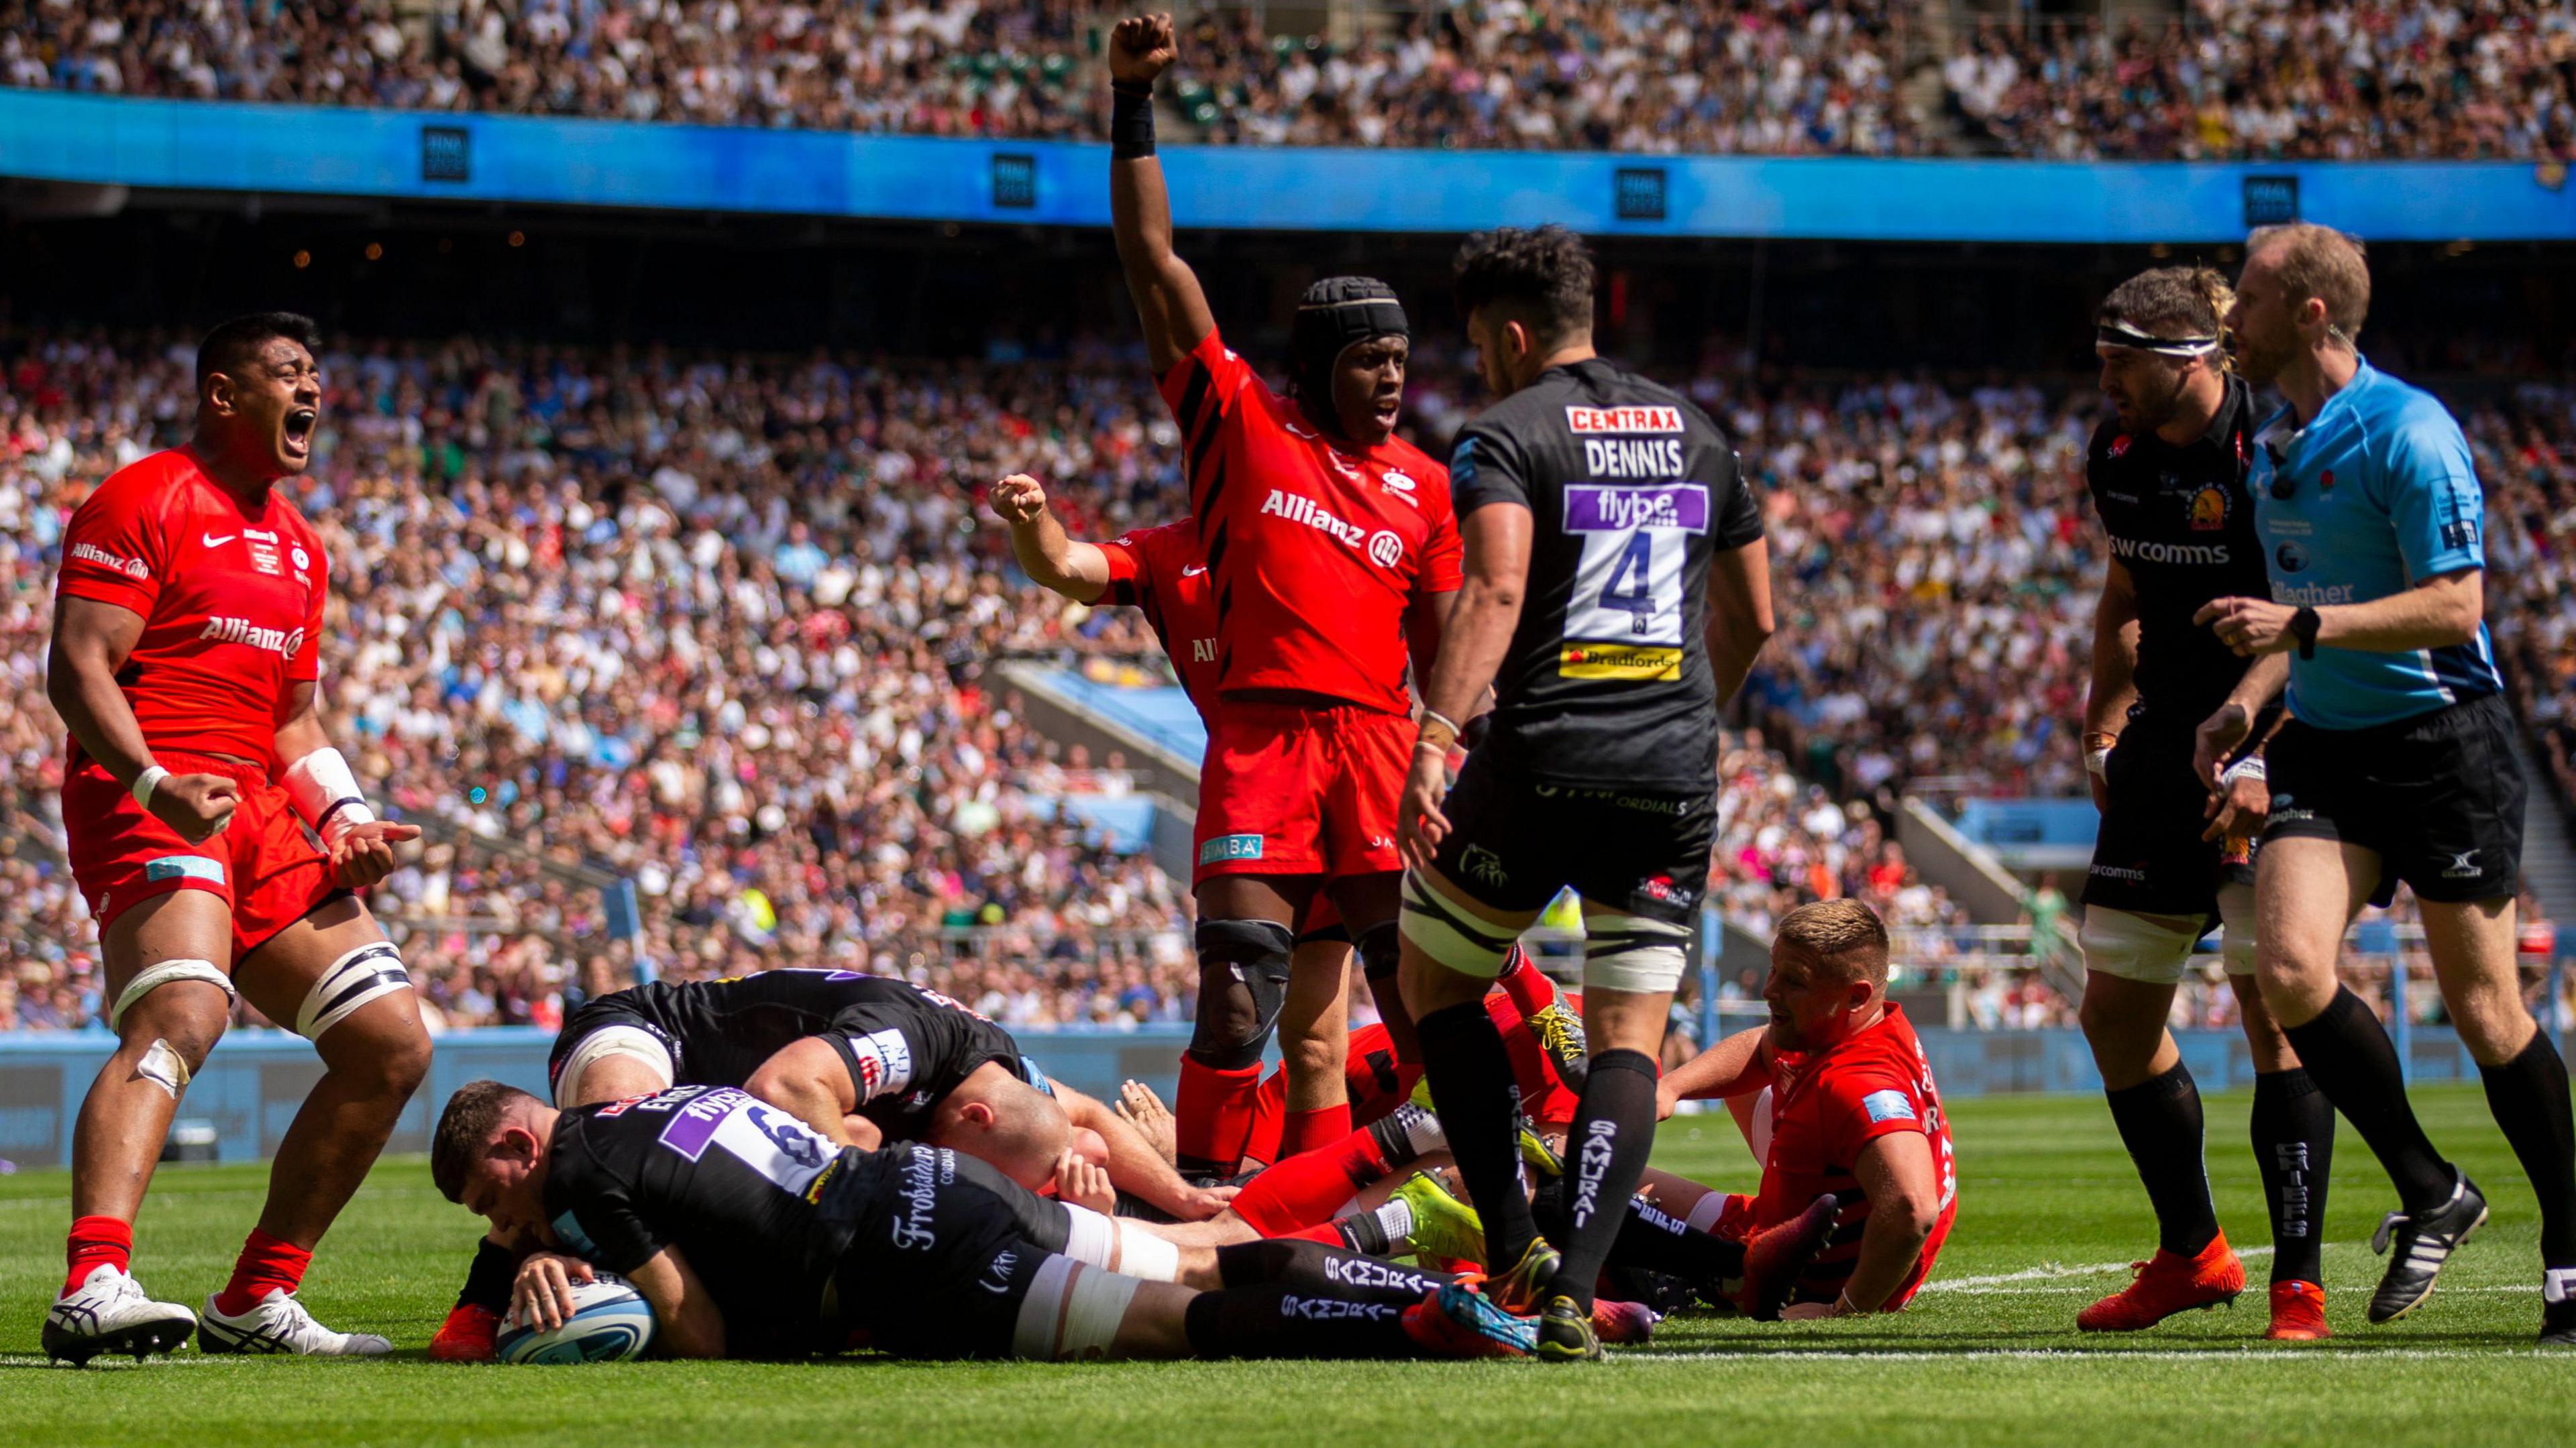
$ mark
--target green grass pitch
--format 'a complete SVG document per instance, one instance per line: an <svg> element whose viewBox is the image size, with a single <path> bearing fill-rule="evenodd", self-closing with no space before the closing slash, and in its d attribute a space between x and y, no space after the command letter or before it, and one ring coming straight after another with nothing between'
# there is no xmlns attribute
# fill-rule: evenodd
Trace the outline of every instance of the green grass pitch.
<svg viewBox="0 0 2576 1448"><path fill-rule="evenodd" d="M76 1370L43 1364L36 1329L59 1280L66 1180L55 1171L0 1178L0 1434L16 1445L400 1444L885 1445L1370 1443L1640 1445L2082 1443L2100 1448L2288 1442L2494 1444L2576 1441L2576 1353L2537 1353L2536 1213L2530 1193L2474 1087L2420 1092L2429 1130L2479 1178L2495 1203L2491 1226L2456 1258L2433 1301L2407 1321L2373 1330L2361 1313L2379 1266L2366 1241L2391 1199L2384 1178L2348 1126L2339 1137L2326 1257L2333 1342L2305 1346L2261 1343L2263 1258L2248 1262L2255 1286L2239 1304L2116 1341L2078 1336L2072 1316L2150 1245L2146 1207L2104 1108L2094 1097L1962 1101L1955 1112L1963 1207L1933 1286L1897 1318L1794 1326L1684 1319L1597 1369L1518 1364L910 1365L861 1359L805 1365L648 1363L544 1369L435 1365L420 1355L460 1280L476 1225L436 1197L420 1159L385 1162L320 1253L304 1296L328 1324L387 1332L399 1348L392 1363L177 1358ZM157 1295L191 1301L216 1287L262 1197L259 1167L165 1168L141 1223L139 1271ZM2241 1247L2267 1241L2245 1133L2246 1097L2210 1099L2211 1169L2223 1221ZM1669 1122L1658 1162L1723 1184L1750 1185L1750 1160L1722 1116Z"/></svg>

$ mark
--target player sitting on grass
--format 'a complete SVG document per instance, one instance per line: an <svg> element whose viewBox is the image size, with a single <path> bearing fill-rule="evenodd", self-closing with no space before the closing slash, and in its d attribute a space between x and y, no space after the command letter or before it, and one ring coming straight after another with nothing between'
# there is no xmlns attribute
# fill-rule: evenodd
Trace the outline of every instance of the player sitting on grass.
<svg viewBox="0 0 2576 1448"><path fill-rule="evenodd" d="M569 1015L551 1053L548 1071L557 1105L570 1107L648 1095L679 1083L742 1087L841 1144L873 1148L893 1139L945 1145L988 1162L1024 1188L1051 1186L1069 1155L1102 1163L1111 1186L1173 1219L1203 1218L1223 1208L1223 1197L1188 1186L1130 1124L1096 1100L1049 1080L1005 1029L947 998L898 980L845 971L783 970L709 983L645 985L595 998ZM459 1300L430 1346L431 1356L447 1360L489 1359L521 1245L495 1236L481 1244Z"/></svg>
<svg viewBox="0 0 2576 1448"><path fill-rule="evenodd" d="M1658 1206L1689 1224L1729 1236L1759 1232L1793 1219L1826 1193L1841 1204L1831 1243L1800 1283L1785 1316L1793 1318L1888 1311L1903 1307L1929 1274L1955 1218L1956 1175L1948 1128L1923 1050L1901 1008L1885 998L1890 946L1884 926L1866 905L1842 899L1802 906L1782 918L1772 949L1772 968L1765 990L1771 1024L1730 1037L1665 1076L1658 1090L1664 1115L1681 1099L1742 1098L1755 1103L1742 1119L1763 1172L1759 1195L1658 1191Z"/></svg>
<svg viewBox="0 0 2576 1448"><path fill-rule="evenodd" d="M625 1275L655 1310L658 1350L674 1357L793 1355L863 1345L904 1357L1142 1358L1518 1356L1533 1344L1532 1329L1456 1281L1307 1243L1253 1243L1209 1252L1184 1286L1177 1251L1145 1234L1029 1192L992 1167L948 1148L908 1143L877 1152L844 1146L737 1088L679 1087L652 1096L562 1112L499 1082L474 1081L451 1097L436 1131L431 1172L442 1194L489 1219L496 1235L546 1243L517 1273L513 1314L547 1328L561 1324L572 1284L599 1267Z"/></svg>

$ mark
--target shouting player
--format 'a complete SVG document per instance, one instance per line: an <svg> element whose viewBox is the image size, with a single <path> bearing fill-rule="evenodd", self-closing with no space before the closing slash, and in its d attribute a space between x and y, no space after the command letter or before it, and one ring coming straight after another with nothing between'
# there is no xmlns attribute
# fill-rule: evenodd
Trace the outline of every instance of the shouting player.
<svg viewBox="0 0 2576 1448"><path fill-rule="evenodd" d="M2487 1202L2475 1183L2434 1148L2408 1103L2401 1063L2376 1013L2337 978L2342 937L2365 901L2386 902L2401 881L2414 891L2442 999L2480 1073L2491 1110L2539 1201L2544 1345L2576 1346L2576 1124L2564 1061L2525 1005L2516 957L2516 898L2527 789L2514 753L2514 726L2483 618L2482 492L2462 429L2437 399L2369 366L2354 342L2369 310L2370 280L2360 242L2322 226L2294 223L2251 234L2230 323L2248 379L2278 385L2285 404L2257 429L2249 483L2271 580L2268 595L2215 599L2196 616L2241 656L2263 658L2271 688L2286 680L2289 719L2270 747L2273 792L2256 879L2260 989L2309 1072L2386 1168L2401 1198L2373 1241L2391 1257L2366 1317L2382 1324L2422 1305L2452 1252L2487 1220ZM2214 745L2244 737L2251 721L2240 699L2203 726Z"/></svg>
<svg viewBox="0 0 2576 1448"><path fill-rule="evenodd" d="M1399 828L1411 866L1403 901L1402 988L1416 1018L1426 1075L1467 1188L1486 1221L1489 1263L1506 1306L1540 1309L1540 1355L1563 1361L1601 1356L1589 1324L1594 1285L1652 1147L1658 1052L1708 875L1714 813L1717 707L1741 685L1773 623L1759 511L1723 433L1686 398L1600 358L1591 347L1593 264L1580 238L1557 226L1471 237L1457 257L1456 295L1485 380L1500 399L1464 432L1450 474L1464 509L1465 583L1429 681ZM1483 997L1514 940L1567 885L1585 900L1585 1015L1592 1053L1568 1147L1572 1195L1563 1254L1541 1237L1516 1183L1513 1076ZM1492 682L1492 728L1443 799L1447 756L1461 719Z"/></svg>
<svg viewBox="0 0 2576 1448"><path fill-rule="evenodd" d="M98 1354L170 1351L201 1326L204 1351L376 1355L390 1350L385 1338L324 1329L294 1297L314 1247L366 1175L427 1067L430 1049L400 957L354 894L393 869L392 845L417 837L418 828L377 822L321 724L316 684L328 578L322 542L277 485L305 471L323 403L311 321L271 312L225 322L203 339L196 366L198 405L192 441L117 471L74 514L65 533L47 689L71 736L62 805L72 871L102 930L107 1021L120 1043L91 1086L75 1125L69 1275L41 1330L47 1354L81 1363ZM133 1224L183 1091L225 1029L236 995L312 1040L326 1068L276 1149L267 1201L227 1284L197 1313L146 1297L129 1273Z"/></svg>
<svg viewBox="0 0 2576 1448"><path fill-rule="evenodd" d="M2333 1110L2298 1063L2255 987L2253 873L2248 842L2268 801L2260 745L2228 768L2214 821L2194 765L2195 731L2249 675L2248 664L2191 619L2210 599L2259 591L2266 575L2245 484L2255 422L2249 388L2225 369L2220 325L2233 299L2222 277L2203 267L2145 271L2109 293L2096 316L2101 388L2116 410L2092 437L2086 475L2111 553L2097 610L2085 745L2103 821L2086 885L2080 942L2088 973L2080 1017L2117 1127L2146 1186L2159 1226L2159 1246L2128 1287L2083 1309L2077 1325L2088 1332L2141 1330L2176 1312L2234 1298L2245 1286L2244 1268L2217 1225L2205 1168L2200 1094L2165 1023L2197 939L2223 920L2223 955L2257 1073L2250 1131L2273 1227L2269 1338L2324 1338L2320 1232L2334 1130Z"/></svg>
<svg viewBox="0 0 2576 1448"><path fill-rule="evenodd" d="M1183 1153L1199 1171L1217 1170L1242 1131L1266 1038L1278 1027L1290 1038L1289 1064L1315 1082L1292 1143L1338 1140L1348 1121L1335 1107L1340 1032L1315 1020L1280 1020L1298 919L1320 888L1345 920L1401 1057L1415 1059L1411 1022L1392 982L1401 861L1395 845L1396 811L1412 735L1405 675L1408 646L1418 674L1433 666L1449 594L1458 587L1458 538L1445 470L1395 435L1409 351L1408 322L1390 287L1369 277L1327 277L1303 293L1292 330L1292 396L1281 399L1222 341L1195 273L1173 253L1171 212L1153 140L1152 84L1178 53L1169 15L1122 19L1111 34L1113 230L1153 367L1182 434L1193 514L1216 599L1220 715L1213 723L1200 781L1196 876L1202 982L1197 1033L1183 1068L1179 1109Z"/></svg>

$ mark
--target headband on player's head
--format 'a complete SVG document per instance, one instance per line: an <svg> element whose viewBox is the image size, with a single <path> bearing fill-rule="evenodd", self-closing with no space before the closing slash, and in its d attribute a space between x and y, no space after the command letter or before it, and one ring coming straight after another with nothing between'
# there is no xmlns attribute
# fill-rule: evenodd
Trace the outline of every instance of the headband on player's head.
<svg viewBox="0 0 2576 1448"><path fill-rule="evenodd" d="M1291 331L1292 381L1297 392L1329 407L1332 394L1330 373L1339 356L1352 345L1389 335L1409 337L1409 323L1393 289L1377 279L1355 276L1325 278L1308 287L1301 297Z"/></svg>
<svg viewBox="0 0 2576 1448"><path fill-rule="evenodd" d="M2096 347L2113 347L2150 352L2171 357L2197 357L2217 352L2222 340L2215 336L2158 337L2123 319L2116 318L2097 324Z"/></svg>

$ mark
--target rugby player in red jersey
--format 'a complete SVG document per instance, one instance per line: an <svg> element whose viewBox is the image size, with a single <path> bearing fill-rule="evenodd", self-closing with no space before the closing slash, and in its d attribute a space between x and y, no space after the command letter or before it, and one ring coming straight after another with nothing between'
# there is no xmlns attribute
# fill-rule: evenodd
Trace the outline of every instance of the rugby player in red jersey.
<svg viewBox="0 0 2576 1448"><path fill-rule="evenodd" d="M1232 1104L1275 1023L1295 1045L1288 1062L1319 1086L1293 1103L1330 1102L1338 1072L1305 1069L1337 1044L1337 1034L1279 1016L1298 914L1321 888L1341 911L1401 1057L1418 1060L1409 1013L1391 983L1399 954L1395 933L1402 862L1396 847L1396 806L1412 759L1406 655L1426 674L1436 657L1448 597L1460 586L1460 545L1446 469L1394 435L1409 352L1408 321L1391 288L1371 277L1328 277L1305 290L1292 323L1291 397L1277 397L1222 339L1195 274L1173 251L1170 207L1152 137L1152 85L1178 54L1168 14L1122 19L1111 34L1113 230L1159 385L1180 426L1193 514L1217 600L1220 717L1214 722L1202 771L1196 838L1202 1004L1179 1109L1186 1153L1208 1162L1213 1094Z"/></svg>
<svg viewBox="0 0 2576 1448"><path fill-rule="evenodd" d="M1885 998L1890 946L1884 926L1867 906L1848 899L1807 904L1780 919L1765 996L1773 1014L1769 1026L1730 1037L1665 1076L1658 1089L1664 1115L1682 1098L1749 1097L1768 1088L1767 1105L1757 1105L1746 1130L1764 1166L1760 1192L1752 1196L1658 1190L1658 1204L1692 1226L1743 1237L1792 1220L1827 1193L1841 1204L1832 1239L1802 1276L1784 1316L1794 1318L1897 1310L1906 1304L1927 1277L1956 1217L1956 1174L1947 1122L1921 1045L1900 1007Z"/></svg>
<svg viewBox="0 0 2576 1448"><path fill-rule="evenodd" d="M204 338L196 365L198 407L192 441L117 471L73 514L64 536L47 689L71 736L62 804L72 871L102 931L106 1016L120 1043L91 1086L76 1122L67 1280L41 1331L48 1356L82 1362L98 1354L170 1351L198 1329L204 1351L378 1356L386 1339L324 1329L294 1297L313 1249L373 1164L427 1066L431 1050L400 958L354 893L379 881L418 828L376 821L320 721L316 685L328 579L322 542L277 485L304 472L323 405L312 321L270 312L223 323ZM182 1093L225 1028L236 994L313 1041L326 1069L276 1148L267 1201L226 1286L198 1313L148 1298L129 1274L133 1224Z"/></svg>

